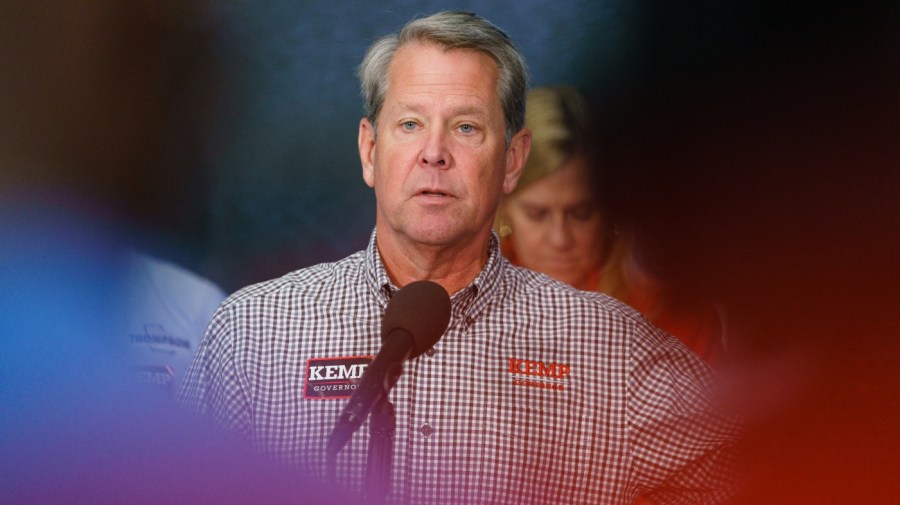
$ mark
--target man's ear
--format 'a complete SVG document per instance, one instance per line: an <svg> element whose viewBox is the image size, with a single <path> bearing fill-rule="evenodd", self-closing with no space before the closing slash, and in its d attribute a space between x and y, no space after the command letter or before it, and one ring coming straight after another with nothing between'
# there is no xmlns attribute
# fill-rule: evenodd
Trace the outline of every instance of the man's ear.
<svg viewBox="0 0 900 505"><path fill-rule="evenodd" d="M523 171L531 146L532 136L531 131L527 128L523 128L511 139L506 156L506 168L502 190L504 194L509 194L514 190Z"/></svg>
<svg viewBox="0 0 900 505"><path fill-rule="evenodd" d="M374 125L372 125L366 117L360 120L358 136L358 146L362 169L363 179L369 187L374 187L374 182L375 175L374 171L375 157L375 130Z"/></svg>

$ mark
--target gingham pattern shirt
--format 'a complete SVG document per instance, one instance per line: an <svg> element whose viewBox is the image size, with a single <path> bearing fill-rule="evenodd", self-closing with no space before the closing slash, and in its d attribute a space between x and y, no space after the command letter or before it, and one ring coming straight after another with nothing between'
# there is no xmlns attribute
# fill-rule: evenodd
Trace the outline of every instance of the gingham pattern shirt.
<svg viewBox="0 0 900 505"><path fill-rule="evenodd" d="M729 493L729 449L734 427L708 410L709 368L673 338L650 325L639 313L603 294L578 291L538 273L512 265L501 255L494 235L486 267L470 285L452 296L449 328L431 351L404 363L402 376L390 393L397 419L390 504L510 504L631 503L639 493L663 503L718 503ZM346 399L311 399L304 396L308 359L376 355L380 347L380 326L388 301L397 288L390 283L376 248L374 231L368 248L337 262L316 265L240 290L224 302L212 320L179 392L179 402L252 439L261 449L324 479L326 442ZM363 493L369 427L364 425L338 455L337 467L340 487Z"/></svg>

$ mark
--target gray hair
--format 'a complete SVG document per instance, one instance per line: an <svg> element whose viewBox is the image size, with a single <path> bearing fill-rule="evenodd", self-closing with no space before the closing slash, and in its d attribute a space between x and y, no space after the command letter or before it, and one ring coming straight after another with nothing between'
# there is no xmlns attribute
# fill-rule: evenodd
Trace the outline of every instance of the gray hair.
<svg viewBox="0 0 900 505"><path fill-rule="evenodd" d="M476 14L458 11L445 11L423 18L415 19L406 24L399 32L378 39L368 49L358 70L361 92L364 99L365 115L377 129L377 121L388 87L388 70L397 50L404 45L415 42L436 44L447 49L473 49L491 56L498 66L498 93L504 113L506 142L508 146L513 136L525 126L525 109L528 80L524 59L515 44L502 30Z"/></svg>

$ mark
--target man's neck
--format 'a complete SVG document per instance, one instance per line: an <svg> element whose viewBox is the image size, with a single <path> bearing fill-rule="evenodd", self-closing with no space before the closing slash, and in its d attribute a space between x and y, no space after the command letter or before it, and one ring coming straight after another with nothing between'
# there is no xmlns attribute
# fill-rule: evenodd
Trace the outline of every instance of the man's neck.
<svg viewBox="0 0 900 505"><path fill-rule="evenodd" d="M435 245L421 244L398 240L394 237L384 237L376 234L376 245L389 278L394 285L402 287L411 282L419 280L431 280L441 285L451 296L471 283L480 273L488 260L488 246L490 238L489 232L485 237L469 241L465 244L443 245Z"/></svg>

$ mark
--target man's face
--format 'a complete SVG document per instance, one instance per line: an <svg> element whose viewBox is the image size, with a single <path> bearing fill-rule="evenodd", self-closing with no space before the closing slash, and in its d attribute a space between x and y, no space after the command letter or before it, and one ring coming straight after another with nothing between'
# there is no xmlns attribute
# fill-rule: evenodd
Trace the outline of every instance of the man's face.
<svg viewBox="0 0 900 505"><path fill-rule="evenodd" d="M530 144L530 135L524 130L514 137L510 148L506 149L504 116L497 90L498 67L490 56L473 50L446 50L430 44L409 44L398 50L388 72L388 88L378 120L377 137L371 124L364 118L360 124L359 145L365 183L375 190L377 205L377 224L379 236L410 245L449 246L464 244L478 237L486 237L489 232L500 195L514 189Z"/></svg>

